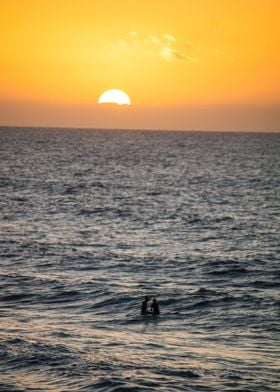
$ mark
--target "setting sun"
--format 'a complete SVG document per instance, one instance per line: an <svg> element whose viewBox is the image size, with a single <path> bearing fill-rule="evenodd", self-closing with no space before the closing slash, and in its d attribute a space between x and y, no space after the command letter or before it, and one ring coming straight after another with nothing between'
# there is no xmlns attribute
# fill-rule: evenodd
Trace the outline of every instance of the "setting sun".
<svg viewBox="0 0 280 392"><path fill-rule="evenodd" d="M119 105L130 105L131 103L131 101L129 97L124 91L117 89L110 89L101 94L98 100L98 103L101 104L107 103L111 103Z"/></svg>

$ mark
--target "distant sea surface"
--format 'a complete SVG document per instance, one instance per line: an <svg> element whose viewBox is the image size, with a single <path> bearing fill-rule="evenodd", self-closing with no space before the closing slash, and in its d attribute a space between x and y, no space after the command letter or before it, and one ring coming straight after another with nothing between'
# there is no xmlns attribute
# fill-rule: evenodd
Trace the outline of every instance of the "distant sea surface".
<svg viewBox="0 0 280 392"><path fill-rule="evenodd" d="M0 391L109 391L233 391L264 392L280 390L280 262L279 230L280 208L280 134L117 131L101 130L12 128L1 127L0 135ZM158 298L161 316L140 316L140 307L145 295Z"/></svg>

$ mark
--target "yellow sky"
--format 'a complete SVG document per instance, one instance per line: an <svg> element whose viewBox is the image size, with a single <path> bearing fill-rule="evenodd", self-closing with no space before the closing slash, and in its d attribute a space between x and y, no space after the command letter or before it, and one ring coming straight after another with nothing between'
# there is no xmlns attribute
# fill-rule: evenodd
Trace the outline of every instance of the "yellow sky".
<svg viewBox="0 0 280 392"><path fill-rule="evenodd" d="M126 91L132 100L135 119L135 125L129 112L129 122L122 110L122 119L116 123L108 121L108 116L104 115L104 127L138 126L137 113L141 113L141 118L147 114L147 124L143 126L149 129L153 107L157 117L165 109L174 114L174 127L182 129L195 128L195 123L188 124L187 118L181 116L182 124L178 123L178 113L191 112L203 115L203 108L214 107L217 114L225 108L250 108L251 117L253 107L262 110L272 128L279 128L279 117L275 114L280 102L280 80L279 76L280 62L279 48L280 30L280 0L177 0L169 1L159 0L141 1L125 0L81 1L61 0L0 0L1 11L0 18L1 43L0 80L0 123L19 124L21 120L32 124L32 108L42 108L42 124L51 125L63 125L63 117L58 124L48 108L64 108L65 125L69 126L66 107L76 112L75 125L102 126L102 112L96 103L99 96L106 89L117 88ZM85 123L83 115L90 107L100 120L95 124L94 116ZM154 126L160 128L164 126L159 117ZM213 129L210 122L205 128ZM271 119L272 110L275 124Z"/></svg>

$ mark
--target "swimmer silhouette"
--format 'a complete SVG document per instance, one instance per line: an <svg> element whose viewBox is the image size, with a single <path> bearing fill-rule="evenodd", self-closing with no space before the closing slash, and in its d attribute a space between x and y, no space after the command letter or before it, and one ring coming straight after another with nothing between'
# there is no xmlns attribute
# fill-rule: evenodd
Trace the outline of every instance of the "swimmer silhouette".
<svg viewBox="0 0 280 392"><path fill-rule="evenodd" d="M152 304L151 305L151 313L154 315L159 315L160 313L159 306L157 301L154 297Z"/></svg>
<svg viewBox="0 0 280 392"><path fill-rule="evenodd" d="M150 297L148 296L146 296L145 299L142 304L141 311L141 315L151 314L150 313L148 310L148 302L150 299Z"/></svg>

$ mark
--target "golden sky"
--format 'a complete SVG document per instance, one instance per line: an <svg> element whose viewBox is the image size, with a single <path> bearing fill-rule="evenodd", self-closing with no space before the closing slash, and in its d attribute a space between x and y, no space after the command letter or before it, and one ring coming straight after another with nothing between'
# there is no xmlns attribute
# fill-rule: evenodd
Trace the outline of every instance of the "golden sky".
<svg viewBox="0 0 280 392"><path fill-rule="evenodd" d="M279 75L280 63L280 0L140 0L98 0L0 0L1 59L0 64L0 124L61 126L122 127L167 129L279 130L280 79ZM96 102L103 91L114 88L123 89L133 101L130 107L102 107Z"/></svg>

